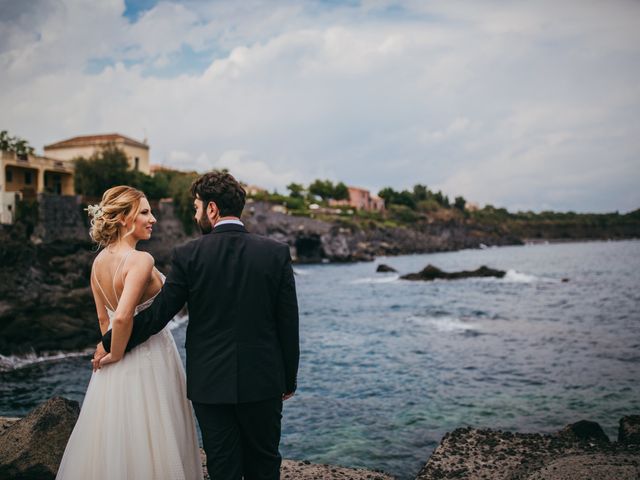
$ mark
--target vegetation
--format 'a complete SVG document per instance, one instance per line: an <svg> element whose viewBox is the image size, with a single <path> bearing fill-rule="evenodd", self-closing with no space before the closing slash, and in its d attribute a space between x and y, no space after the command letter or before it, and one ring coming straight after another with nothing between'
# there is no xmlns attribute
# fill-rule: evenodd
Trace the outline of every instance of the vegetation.
<svg viewBox="0 0 640 480"><path fill-rule="evenodd" d="M34 149L27 141L19 137L15 136L11 136L6 130L0 131L0 151L14 152L19 157L25 157L29 155L33 155Z"/></svg>
<svg viewBox="0 0 640 480"><path fill-rule="evenodd" d="M307 186L291 182L287 187L289 194L263 192L253 195L253 199L283 205L292 215L311 216L362 228L370 228L411 225L428 220L457 221L468 221L525 238L608 238L637 236L640 229L640 209L621 216L618 212L605 214L580 214L573 212L510 212L505 209L488 205L481 209L469 210L465 198L457 195L452 202L443 192L430 190L425 184L415 184L412 189L398 190L386 186L377 194L385 201L386 212L371 212L356 210L349 206L334 206L329 201L349 199L348 187L342 182L316 179ZM188 189L199 173L164 169L152 176L130 169L128 160L124 152L112 144L90 158L75 158L75 192L91 197L100 197L105 190L115 185L126 184L141 189L152 200L172 197L176 213L182 221L186 231L190 232L194 229L192 200ZM14 152L21 157L31 154L35 151L26 140L11 135L5 130L0 132L0 150ZM15 215L28 225L35 221L36 206L21 202Z"/></svg>
<svg viewBox="0 0 640 480"><path fill-rule="evenodd" d="M349 194L347 186L342 181L334 185L330 180L323 180L317 179L309 185L308 192L322 199L322 201L328 201L329 199L340 200L346 200L349 198Z"/></svg>
<svg viewBox="0 0 640 480"><path fill-rule="evenodd" d="M129 168L129 163L125 153L114 145L110 145L88 159L80 157L75 159L75 188L77 193L91 197L100 197L106 189L119 185L130 185L143 191L149 199L154 200L165 198L172 198L177 216L181 219L186 231L190 234L194 228L192 199L189 192L190 185L197 176L197 172L185 172L169 169L158 172L153 176Z"/></svg>
<svg viewBox="0 0 640 480"><path fill-rule="evenodd" d="M452 208L449 198L440 191L434 192L427 188L427 186L420 184L416 184L411 191L407 190L397 191L390 187L383 188L378 194L385 201L385 205L389 208L393 205L405 206L411 210L424 213L434 211L443 208ZM466 200L461 196L456 198L453 206L461 211L465 211Z"/></svg>

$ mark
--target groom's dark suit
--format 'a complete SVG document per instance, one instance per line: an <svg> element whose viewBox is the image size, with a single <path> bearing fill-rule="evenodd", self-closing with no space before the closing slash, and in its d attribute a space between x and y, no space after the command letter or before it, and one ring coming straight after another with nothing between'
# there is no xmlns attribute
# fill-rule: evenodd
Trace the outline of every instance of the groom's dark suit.
<svg viewBox="0 0 640 480"><path fill-rule="evenodd" d="M283 393L295 392L299 355L298 312L295 285L288 246L270 239L248 233L242 225L224 224L218 226L209 234L174 249L171 270L161 291L150 308L136 315L127 351L160 331L188 302L189 314L186 339L187 394L194 405L202 433L212 478L237 478L241 470L246 478L279 478L280 459L278 451ZM104 347L109 351L111 337L109 331L103 338Z"/></svg>

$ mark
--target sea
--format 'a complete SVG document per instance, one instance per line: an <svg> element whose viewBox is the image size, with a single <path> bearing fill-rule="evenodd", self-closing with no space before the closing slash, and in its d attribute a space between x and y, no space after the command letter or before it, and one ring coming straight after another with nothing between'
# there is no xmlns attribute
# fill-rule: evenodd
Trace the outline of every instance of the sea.
<svg viewBox="0 0 640 480"><path fill-rule="evenodd" d="M281 450L283 457L314 462L383 470L401 479L413 479L446 432L466 426L552 434L571 422L586 419L598 422L612 440L616 440L619 418L640 412L640 240L595 242L536 244L379 258L373 262L295 266L300 313L301 354L297 394L284 405ZM0 358L0 416L21 416L51 396L59 395L82 402L91 373L89 351ZM430 264L447 271L472 270L484 265L507 272L504 278L479 278L426 282L401 280L398 276L420 270ZM187 317L171 323L182 357ZM399 273L375 273L380 262L394 267Z"/></svg>

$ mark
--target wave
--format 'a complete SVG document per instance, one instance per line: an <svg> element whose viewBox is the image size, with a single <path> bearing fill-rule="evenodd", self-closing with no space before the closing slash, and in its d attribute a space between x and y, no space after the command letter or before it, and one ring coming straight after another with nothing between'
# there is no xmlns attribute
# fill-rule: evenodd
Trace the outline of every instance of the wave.
<svg viewBox="0 0 640 480"><path fill-rule="evenodd" d="M399 279L399 275L393 275L389 276L368 277L354 280L349 283L353 284L368 284L389 283L394 282Z"/></svg>
<svg viewBox="0 0 640 480"><path fill-rule="evenodd" d="M5 356L0 354L0 372L2 372L19 369L30 365L55 361L67 358L79 357L92 355L94 351L94 347L89 347L79 351L55 351L43 352L40 354L36 354L35 351L22 355L13 355ZM177 315L168 325L170 330L174 330L178 328L188 321L188 315Z"/></svg>
<svg viewBox="0 0 640 480"><path fill-rule="evenodd" d="M562 280L552 278L533 275L528 274L511 269L509 269L502 281L517 283L534 283L539 282L554 283L558 283Z"/></svg>
<svg viewBox="0 0 640 480"><path fill-rule="evenodd" d="M303 276L310 275L310 273L308 270L304 270L296 268L293 268L293 271L295 275Z"/></svg>
<svg viewBox="0 0 640 480"><path fill-rule="evenodd" d="M434 328L439 331L444 332L467 331L477 330L474 326L466 322L459 318L452 316L423 316L415 315L407 318L406 321L422 325L427 325Z"/></svg>
<svg viewBox="0 0 640 480"><path fill-rule="evenodd" d="M60 360L64 358L90 356L93 352L95 348L88 348L81 351L66 352L60 351L44 352L40 354L33 352L22 355L15 355L5 356L0 354L0 372L19 369L30 365Z"/></svg>
<svg viewBox="0 0 640 480"><path fill-rule="evenodd" d="M511 269L509 269L506 274L503 278L504 281L519 283L533 283L542 279L533 275L528 274Z"/></svg>

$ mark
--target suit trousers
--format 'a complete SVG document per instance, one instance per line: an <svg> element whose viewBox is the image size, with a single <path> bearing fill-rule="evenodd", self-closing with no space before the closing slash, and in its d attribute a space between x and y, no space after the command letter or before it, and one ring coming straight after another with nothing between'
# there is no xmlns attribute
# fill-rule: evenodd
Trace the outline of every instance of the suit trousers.
<svg viewBox="0 0 640 480"><path fill-rule="evenodd" d="M233 404L215 404L193 403L194 410L201 430L204 448L207 458L207 469L212 480L278 480L280 476L281 457L279 453L279 445L281 432L282 398L275 398L261 401Z"/></svg>

